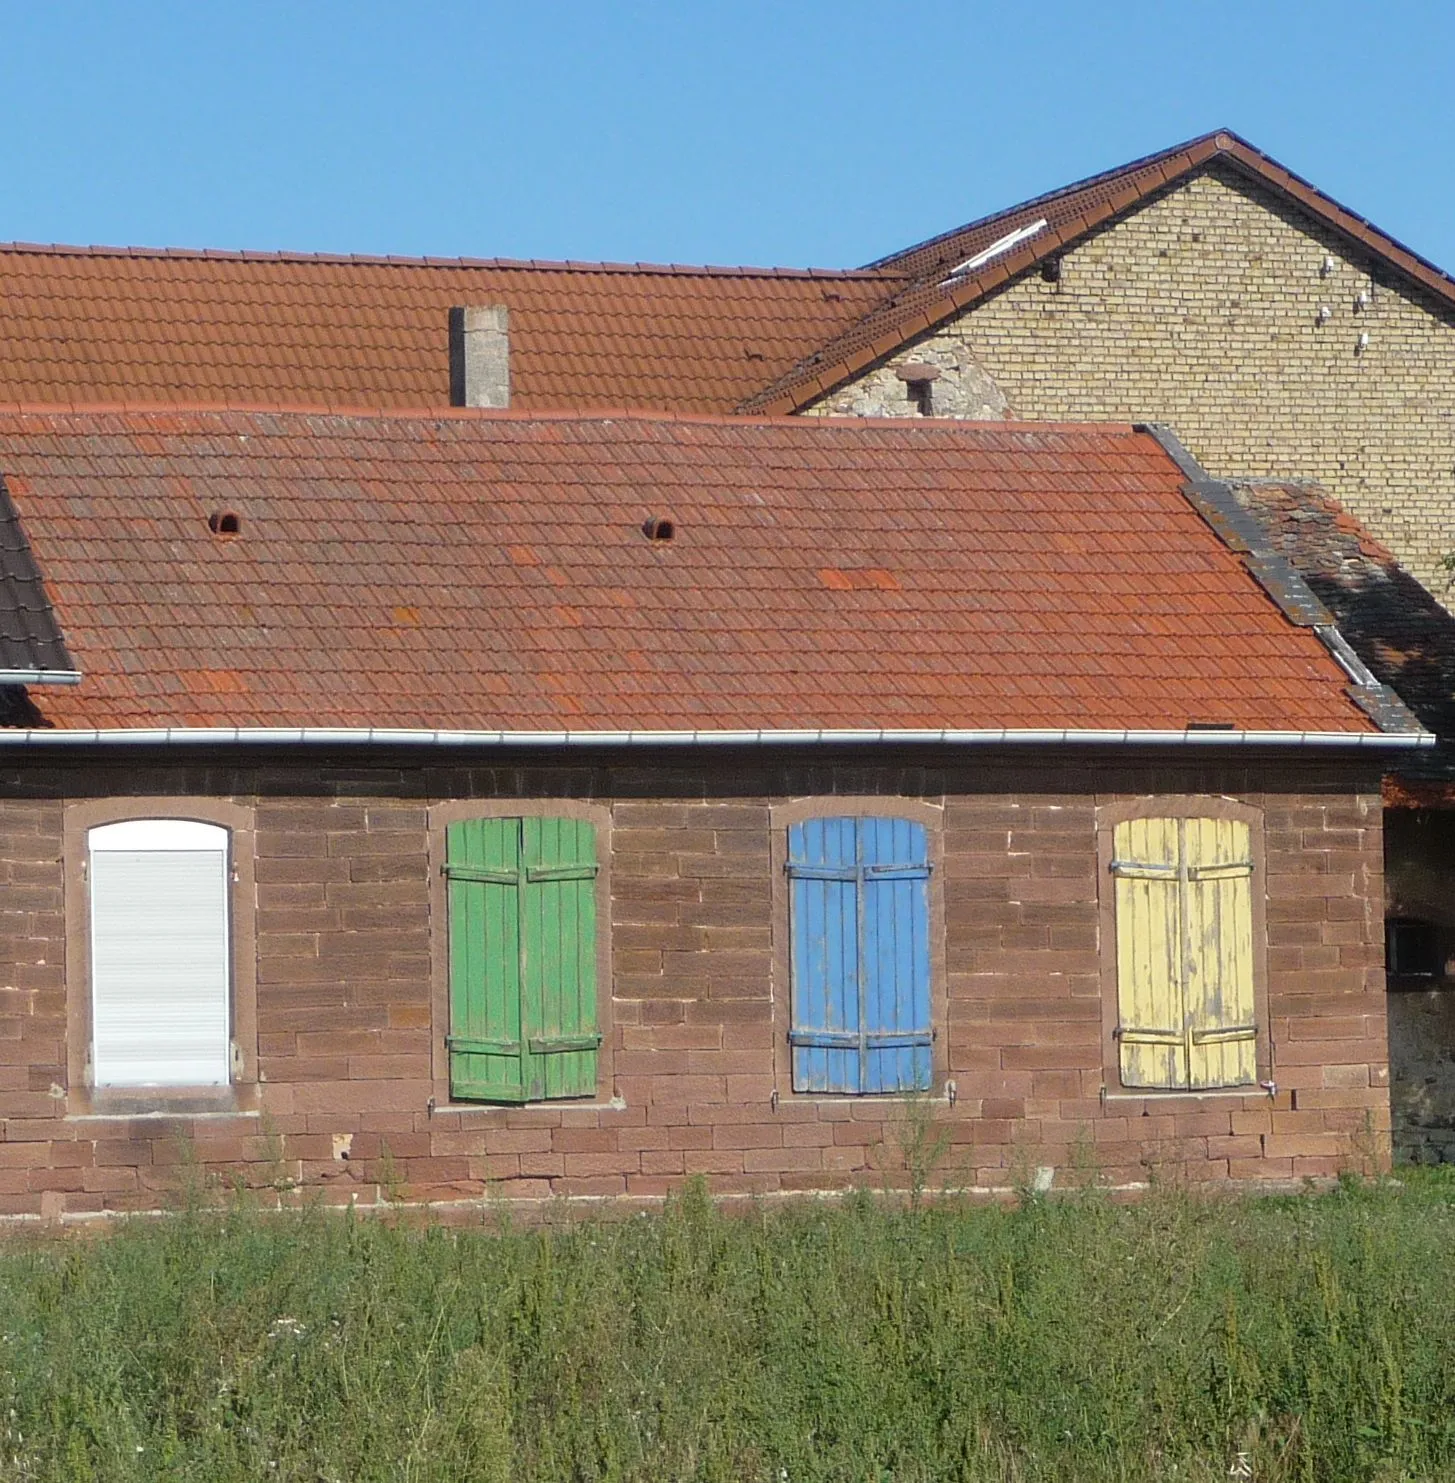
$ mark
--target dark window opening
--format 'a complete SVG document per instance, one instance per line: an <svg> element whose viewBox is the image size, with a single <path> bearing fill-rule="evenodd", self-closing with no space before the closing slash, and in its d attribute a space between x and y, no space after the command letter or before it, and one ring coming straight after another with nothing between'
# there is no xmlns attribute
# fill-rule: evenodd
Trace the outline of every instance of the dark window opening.
<svg viewBox="0 0 1455 1483"><path fill-rule="evenodd" d="M669 518L653 516L645 520L642 528L645 535L649 540L658 541L672 541L675 535L675 527L673 521Z"/></svg>
<svg viewBox="0 0 1455 1483"><path fill-rule="evenodd" d="M934 415L933 400L933 381L926 379L906 382L908 396L918 415L929 417Z"/></svg>
<svg viewBox="0 0 1455 1483"><path fill-rule="evenodd" d="M218 535L236 535L240 533L241 526L240 517L233 511L214 511L208 518L208 524L211 531Z"/></svg>
<svg viewBox="0 0 1455 1483"><path fill-rule="evenodd" d="M1441 963L1437 931L1433 923L1421 919L1400 917L1386 919L1386 970L1390 977L1428 979L1440 977Z"/></svg>

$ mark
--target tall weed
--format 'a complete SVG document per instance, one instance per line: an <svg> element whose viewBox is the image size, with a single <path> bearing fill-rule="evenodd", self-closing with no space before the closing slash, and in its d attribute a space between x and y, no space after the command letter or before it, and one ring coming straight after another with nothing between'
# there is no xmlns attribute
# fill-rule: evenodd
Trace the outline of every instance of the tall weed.
<svg viewBox="0 0 1455 1483"><path fill-rule="evenodd" d="M1093 1188L997 1208L874 1197L725 1214L692 1187L659 1214L529 1229L458 1229L305 1210L266 1215L238 1200L125 1224L97 1239L11 1238L0 1244L0 1478L22 1480L307 1480L702 1480L709 1482L1226 1479L1240 1452L1257 1481L1455 1478L1455 1291L1442 1275L1455 1238L1455 1180L1417 1170L1403 1185L1349 1181L1327 1196L1216 1199L1161 1187L1135 1205L1117 1205Z"/></svg>

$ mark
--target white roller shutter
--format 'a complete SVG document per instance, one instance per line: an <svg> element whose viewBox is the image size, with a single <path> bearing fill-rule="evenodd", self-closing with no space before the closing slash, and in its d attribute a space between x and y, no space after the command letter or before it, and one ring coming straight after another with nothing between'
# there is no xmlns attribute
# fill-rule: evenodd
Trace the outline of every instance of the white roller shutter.
<svg viewBox="0 0 1455 1483"><path fill-rule="evenodd" d="M229 855L227 831L221 827L182 820L137 820L94 828L89 834L94 1082L97 1086L225 1085L230 1079L230 972L228 930Z"/></svg>

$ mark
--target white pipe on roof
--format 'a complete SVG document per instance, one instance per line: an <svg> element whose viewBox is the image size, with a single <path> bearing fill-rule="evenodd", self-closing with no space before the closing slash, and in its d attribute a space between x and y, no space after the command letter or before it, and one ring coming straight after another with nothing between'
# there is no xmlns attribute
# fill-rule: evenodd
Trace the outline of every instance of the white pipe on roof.
<svg viewBox="0 0 1455 1483"><path fill-rule="evenodd" d="M58 684L63 685L73 685L79 683L82 677L80 673L75 671L54 671L35 668L33 669L0 669L0 685Z"/></svg>
<svg viewBox="0 0 1455 1483"><path fill-rule="evenodd" d="M166 728L92 729L0 728L0 747L234 745L353 745L489 747L601 747L846 744L887 745L1068 745L1236 747L1419 748L1434 746L1436 737L1430 732L1336 732L1229 730L925 729L855 729L651 731L484 731L370 728L170 727Z"/></svg>
<svg viewBox="0 0 1455 1483"><path fill-rule="evenodd" d="M973 272L1013 247L1035 235L1047 227L1048 222L1045 217L1037 221L1011 231L995 241L978 253L953 268L943 282L942 286L967 273Z"/></svg>

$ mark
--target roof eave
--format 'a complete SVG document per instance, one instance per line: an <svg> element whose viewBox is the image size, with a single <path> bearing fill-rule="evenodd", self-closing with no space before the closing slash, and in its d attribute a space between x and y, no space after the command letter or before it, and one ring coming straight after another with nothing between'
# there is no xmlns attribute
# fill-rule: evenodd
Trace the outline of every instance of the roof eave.
<svg viewBox="0 0 1455 1483"><path fill-rule="evenodd" d="M156 728L0 728L0 747L53 748L76 746L162 747L179 746L356 746L495 748L650 747L850 745L1177 747L1204 749L1301 747L1328 750L1410 749L1434 746L1436 738L1431 732L1319 731L1241 729L1184 730L1047 728L920 729L866 728L572 731L456 730L415 728L245 727L164 727Z"/></svg>

